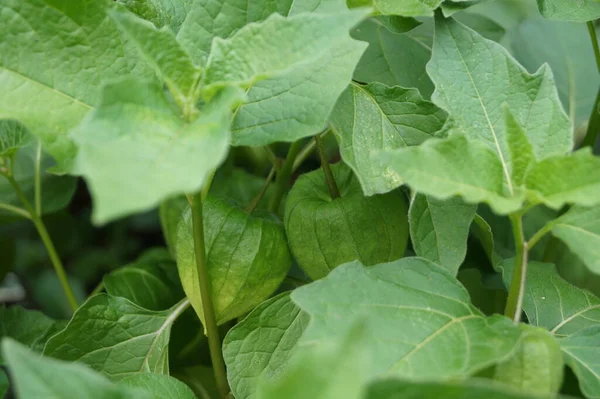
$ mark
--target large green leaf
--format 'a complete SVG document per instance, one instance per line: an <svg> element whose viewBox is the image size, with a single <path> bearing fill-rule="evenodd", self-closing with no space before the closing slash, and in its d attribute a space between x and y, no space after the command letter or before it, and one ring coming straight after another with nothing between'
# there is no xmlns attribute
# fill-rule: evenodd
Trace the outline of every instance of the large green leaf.
<svg viewBox="0 0 600 399"><path fill-rule="evenodd" d="M412 399L433 398L456 399L479 399L483 398L490 399L556 399L556 395L533 395L525 393L519 390L512 389L504 384L496 383L489 380L479 379L473 379L465 382L447 381L409 381L390 378L375 381L369 387L365 399Z"/></svg>
<svg viewBox="0 0 600 399"><path fill-rule="evenodd" d="M25 147L32 142L32 138L25 126L14 120L0 120L0 158L13 156L19 149Z"/></svg>
<svg viewBox="0 0 600 399"><path fill-rule="evenodd" d="M442 267L421 258L404 258L397 261L366 268L356 261L337 268L323 279L299 288L292 292L292 299L311 316L310 322L298 345L316 344L344 335L356 319L363 319L366 330L364 344L373 357L370 374L389 373L409 378L429 379L464 378L509 356L514 349L520 335L519 329L506 318L498 316L486 318L470 303L468 293L452 275Z"/></svg>
<svg viewBox="0 0 600 399"><path fill-rule="evenodd" d="M13 340L5 338L2 342L2 352L8 363L11 377L17 394L17 398L22 399L45 398L70 398L75 394L77 398L86 399L152 399L153 395L146 391L115 385L99 374L80 364L64 362L40 356Z"/></svg>
<svg viewBox="0 0 600 399"><path fill-rule="evenodd" d="M199 95L198 85L201 74L200 68L194 66L190 57L177 41L173 32L167 27L157 30L153 24L129 13L119 12L111 12L110 16L138 47L141 54L156 71L157 75L165 82L178 104L185 110L190 110L194 107Z"/></svg>
<svg viewBox="0 0 600 399"><path fill-rule="evenodd" d="M223 342L223 353L228 372L228 380L234 396L239 399L252 398L256 397L257 385L261 379L265 381L276 378L287 366L288 361L294 352L297 343L308 324L309 316L298 308L290 299L290 293L286 292L270 299L257 306L246 318L231 329L226 336Z"/></svg>
<svg viewBox="0 0 600 399"><path fill-rule="evenodd" d="M516 191L510 180L512 165L505 126L504 107L508 107L518 123L527 134L536 158L541 159L554 155L563 155L572 148L572 132L571 124L560 103L550 69L546 65L532 76L516 62L501 45L483 38L474 31L453 20L437 16L432 59L427 66L427 70L437 88L432 97L435 103L450 113L454 121L454 128L471 140L477 140L488 146L500 160L510 194Z"/></svg>
<svg viewBox="0 0 600 399"><path fill-rule="evenodd" d="M596 273L600 273L600 207L597 206L593 208L573 207L565 214L551 223L553 235L565 242L572 252L585 263L588 268Z"/></svg>
<svg viewBox="0 0 600 399"><path fill-rule="evenodd" d="M548 63L552 70L560 98L576 128L582 125L589 118L596 96L597 88L600 84L600 79L594 57L594 52L585 26L579 23L559 22L552 21L539 17L531 17L522 22L517 28L510 30L511 36L510 43L515 56L529 71L534 72L544 63ZM552 43L552 46L539 45L541 43Z"/></svg>
<svg viewBox="0 0 600 399"><path fill-rule="evenodd" d="M505 183L505 170L499 157L487 146L477 141L469 141L465 136L455 135L446 139L431 139L419 146L376 152L372 154L372 162L380 162L394 172L397 180L406 183L419 193L427 194L440 199L447 199L454 196L460 196L468 203L486 202L498 214L507 214L520 209L524 196L522 192L510 192Z"/></svg>
<svg viewBox="0 0 600 399"><path fill-rule="evenodd" d="M558 156L547 158L536 164L529 171L525 179L525 184L528 191L528 199L533 203L542 203L554 209L559 209L566 204L577 204L585 206L592 206L600 203L600 158L593 155L589 147L580 150L569 156Z"/></svg>
<svg viewBox="0 0 600 399"><path fill-rule="evenodd" d="M49 0L3 0L0 4L0 112L0 118L13 118L21 121L37 136L41 138L45 147L63 169L68 168L76 150L67 133L79 124L86 114L99 103L102 84L109 80L133 74L138 77L152 78L154 72L138 59L138 54L131 43L123 37L114 23L108 18L106 11L118 6L111 0L75 0L67 2L60 2Z"/></svg>
<svg viewBox="0 0 600 399"><path fill-rule="evenodd" d="M139 373L131 376L119 382L118 385L133 388L139 388L152 393L155 399L197 399L196 395L193 392L186 384L173 377L167 375L163 375L151 373Z"/></svg>
<svg viewBox="0 0 600 399"><path fill-rule="evenodd" d="M170 27L173 31L177 32L185 20L188 13L197 0L179 0L175 1L171 0L117 0L131 11L143 18L153 23L160 28L166 26Z"/></svg>
<svg viewBox="0 0 600 399"><path fill-rule="evenodd" d="M168 357L168 349L171 327L176 319L189 305L187 299L168 310L159 312L146 310L121 297L114 297L104 294L99 294L86 301L75 313L66 328L51 338L46 344L44 355L64 360L81 362L117 381L140 372L152 372L167 375L169 370Z"/></svg>
<svg viewBox="0 0 600 399"><path fill-rule="evenodd" d="M224 160L229 146L229 127L232 107L240 101L241 95L237 88L228 87L200 110L200 116L190 123L183 122L165 96L161 86L132 80L125 80L105 87L102 103L73 134L80 147L76 161L77 171L86 177L94 199L94 209L93 220L98 224L133 213L150 209L172 195L197 191L202 185L208 174Z"/></svg>
<svg viewBox="0 0 600 399"><path fill-rule="evenodd" d="M316 14L304 13L287 18L275 13L263 22L247 25L227 39L215 38L203 77L203 91L207 97L221 85L231 82L248 87L248 101L236 110L232 133L232 144L237 145L263 145L278 141L294 141L302 137L313 135L323 129L338 97L350 82L353 70L366 45L350 38L349 30L365 16L365 9L357 11L348 11L331 14Z"/></svg>
<svg viewBox="0 0 600 399"><path fill-rule="evenodd" d="M282 224L273 215L256 212L249 214L244 210L218 199L209 196L203 205L205 242L207 254L207 265L212 287L212 292L217 322L221 324L244 314L269 297L282 282L291 265L292 261ZM176 250L179 273L184 289L198 315L203 321L203 312L194 247L193 225L191 211L188 209L178 227Z"/></svg>
<svg viewBox="0 0 600 399"><path fill-rule="evenodd" d="M9 308L3 307L0 307L0 338L4 338L9 337L30 348L42 346L45 342L43 338L47 339L46 334L53 326L55 322L41 312L25 309L19 306L14 306ZM0 353L0 366L4 363L2 355Z"/></svg>
<svg viewBox="0 0 600 399"><path fill-rule="evenodd" d="M429 16L433 15L433 11L442 3L442 0L404 0L400 1L394 0L372 0L372 4L377 11L382 14L387 15L416 16Z"/></svg>
<svg viewBox="0 0 600 399"><path fill-rule="evenodd" d="M410 88L417 88L425 98L429 98L434 88L432 83L425 71L425 66L431 57L431 49L429 45L423 42L418 38L408 34L399 34L391 32L376 19L371 18L363 22L352 31L352 37L370 43L359 62L354 73L354 79L360 82L369 83L379 82L391 86L400 86Z"/></svg>
<svg viewBox="0 0 600 399"><path fill-rule="evenodd" d="M181 195L162 201L159 207L159 216L163 235L172 258L176 258L177 228L184 212L189 206L189 202L185 196Z"/></svg>
<svg viewBox="0 0 600 399"><path fill-rule="evenodd" d="M340 197L332 199L322 168L302 175L295 183L286 200L284 221L289 247L300 268L313 280L323 277L336 267L347 262L358 260L369 266L399 259L404 255L409 237L406 201L403 194L398 190L384 194L366 197L363 193L359 183L348 166L339 162L331 167L333 175L339 189Z"/></svg>
<svg viewBox="0 0 600 399"><path fill-rule="evenodd" d="M168 252L160 250L154 258L145 261L144 255L133 263L118 269L105 276L103 280L106 291L109 295L123 297L143 308L156 311L164 310L173 306L185 296L180 283L176 264L171 258Z"/></svg>
<svg viewBox="0 0 600 399"><path fill-rule="evenodd" d="M578 378L581 390L586 398L595 399L600 398L600 364L598 361L600 354L600 326L596 326L580 330L569 336L560 340L561 347L565 361L574 372Z"/></svg>
<svg viewBox="0 0 600 399"><path fill-rule="evenodd" d="M537 1L541 14L550 19L563 20L578 22L592 21L600 17L600 3L596 0L580 0L574 1L552 0L539 0Z"/></svg>
<svg viewBox="0 0 600 399"><path fill-rule="evenodd" d="M554 265L540 262L529 262L527 269L527 276L523 307L529 321L533 325L543 327L549 330L557 336L568 336L581 330L600 323L600 299L588 292L572 285L559 276ZM504 281L508 284L512 275L514 260L510 259L501 263L500 267L504 270Z"/></svg>
<svg viewBox="0 0 600 399"><path fill-rule="evenodd" d="M451 198L444 201L421 194L416 194L412 200L409 211L409 220L411 237L415 253L419 256L425 258L443 266L455 276L467 253L467 241L470 226L476 211L476 206L467 204L458 198Z"/></svg>
<svg viewBox="0 0 600 399"><path fill-rule="evenodd" d="M403 183L395 179L393 173L389 173L386 167L382 168L380 164L372 162L369 154L374 150L386 150L417 145L434 136L442 127L446 119L446 114L430 102L424 100L417 90L398 87L389 87L383 84L375 83L364 86L352 83L340 97L331 115L330 122L339 144L342 158L354 171L366 195L385 193L399 186Z"/></svg>

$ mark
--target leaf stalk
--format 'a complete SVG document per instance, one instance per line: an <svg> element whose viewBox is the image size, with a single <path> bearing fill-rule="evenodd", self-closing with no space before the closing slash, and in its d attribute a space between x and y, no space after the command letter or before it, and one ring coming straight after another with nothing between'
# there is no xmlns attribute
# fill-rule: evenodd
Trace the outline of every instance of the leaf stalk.
<svg viewBox="0 0 600 399"><path fill-rule="evenodd" d="M332 199L340 198L340 193L333 174L326 156L324 146L322 141L318 134L317 136L316 134L315 139L321 163L322 168L324 172L329 191Z"/></svg>
<svg viewBox="0 0 600 399"><path fill-rule="evenodd" d="M519 323L521 318L527 270L528 254L528 244L525 240L524 235L522 218L522 214L514 214L510 216L516 250L515 265L514 267L504 314L508 317L512 319L515 324Z"/></svg>
<svg viewBox="0 0 600 399"><path fill-rule="evenodd" d="M301 148L301 139L292 143L289 148L286 158L282 167L277 175L275 183L275 192L269 204L269 210L272 212L276 212L286 191L287 190L292 173L295 160Z"/></svg>

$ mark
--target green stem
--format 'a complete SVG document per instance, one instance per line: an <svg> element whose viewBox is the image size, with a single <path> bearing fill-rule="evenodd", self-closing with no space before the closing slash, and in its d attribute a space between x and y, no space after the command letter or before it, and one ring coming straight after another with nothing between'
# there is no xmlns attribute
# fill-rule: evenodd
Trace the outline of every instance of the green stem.
<svg viewBox="0 0 600 399"><path fill-rule="evenodd" d="M297 156L292 169L292 172L295 172L309 156L310 156L317 146L315 140L310 140L306 145L299 153ZM331 129L327 129L327 130L319 135L321 139L325 138L331 131Z"/></svg>
<svg viewBox="0 0 600 399"><path fill-rule="evenodd" d="M247 213L250 214L252 213L263 198L268 189L269 186L275 174L277 167L273 165L260 192L258 194L250 203L247 207L246 210Z"/></svg>
<svg viewBox="0 0 600 399"><path fill-rule="evenodd" d="M101 280L92 291L89 295L88 298L93 296L103 291L104 289L104 282L105 281Z"/></svg>
<svg viewBox="0 0 600 399"><path fill-rule="evenodd" d="M78 303L68 281L67 275L63 265L47 230L41 218L41 215L38 215L29 202L16 181L12 175L3 173L4 177L9 181L26 210L29 214L31 220L36 228L41 239L47 251L65 295L73 311L75 311L78 307Z"/></svg>
<svg viewBox="0 0 600 399"><path fill-rule="evenodd" d="M340 198L340 193L331 169L326 157L324 146L322 141L318 135L315 135L315 141L317 146L322 168L324 172L330 194L332 199Z"/></svg>
<svg viewBox="0 0 600 399"><path fill-rule="evenodd" d="M589 120L586 134L582 142L581 147L585 147L588 146L593 147L597 140L598 133L600 130L600 90L599 88ZM598 71L600 72L600 49L593 22L588 22L587 25L593 48Z"/></svg>
<svg viewBox="0 0 600 399"><path fill-rule="evenodd" d="M513 320L516 325L520 322L526 279L528 255L528 245L524 238L522 218L522 214L514 214L510 216L515 244L516 250L515 266L514 267L504 314Z"/></svg>
<svg viewBox="0 0 600 399"><path fill-rule="evenodd" d="M221 397L225 398L229 393L229 389L226 374L226 370L221 349L221 343L213 301L211 283L208 271L205 246L203 211L203 200L208 189L189 197L192 216L194 239L194 247L200 292L205 325L214 374Z"/></svg>
<svg viewBox="0 0 600 399"><path fill-rule="evenodd" d="M551 231L554 226L554 222L549 222L551 223L548 223L534 234L528 241L527 243L528 247L528 250L530 250L547 234Z"/></svg>
<svg viewBox="0 0 600 399"><path fill-rule="evenodd" d="M4 203L0 203L0 209L2 209L13 213L17 215L27 219L31 219L29 213L25 210L21 208L8 204Z"/></svg>
<svg viewBox="0 0 600 399"><path fill-rule="evenodd" d="M294 162L301 148L301 141L299 140L290 145L285 161L278 174L275 183L275 192L269 204L269 210L272 212L277 212L282 199L288 187L292 173Z"/></svg>

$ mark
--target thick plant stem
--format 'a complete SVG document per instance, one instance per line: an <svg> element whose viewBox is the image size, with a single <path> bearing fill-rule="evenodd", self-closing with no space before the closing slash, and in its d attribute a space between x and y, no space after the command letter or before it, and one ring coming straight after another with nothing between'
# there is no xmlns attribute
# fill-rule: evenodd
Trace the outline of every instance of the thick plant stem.
<svg viewBox="0 0 600 399"><path fill-rule="evenodd" d="M522 215L519 214L510 216L515 244L516 250L515 266L514 267L504 314L513 320L515 324L519 323L521 318L523 301L527 270L528 254L528 245L524 237Z"/></svg>
<svg viewBox="0 0 600 399"><path fill-rule="evenodd" d="M205 246L203 211L203 200L204 194L201 192L189 197L192 216L194 239L194 249L198 274L198 281L200 289L205 325L214 374L221 397L225 398L229 393L229 388L226 375L226 371L221 348L221 341L216 318L212 295L212 288L208 270Z"/></svg>
<svg viewBox="0 0 600 399"><path fill-rule="evenodd" d="M26 210L29 214L29 217L35 226L42 241L46 249L68 302L74 312L78 307L78 303L69 284L66 272L41 217L35 210L25 196L19 185L11 174L2 173L8 181L9 181Z"/></svg>
<svg viewBox="0 0 600 399"><path fill-rule="evenodd" d="M299 140L293 143L292 143L289 149L284 163L276 177L275 186L275 192L269 204L269 210L272 212L276 212L288 187L293 168L294 162L301 148L301 141Z"/></svg>
<svg viewBox="0 0 600 399"><path fill-rule="evenodd" d="M588 146L593 147L597 140L598 133L600 129L600 90L599 88L596 98L589 120L586 135L582 142L581 147L585 147ZM587 25L593 48L598 71L600 72L600 49L593 22L588 22Z"/></svg>
<svg viewBox="0 0 600 399"><path fill-rule="evenodd" d="M324 146L322 141L318 134L315 138L320 159L322 168L324 172L329 191L332 199L340 198L340 193L331 169L326 157Z"/></svg>

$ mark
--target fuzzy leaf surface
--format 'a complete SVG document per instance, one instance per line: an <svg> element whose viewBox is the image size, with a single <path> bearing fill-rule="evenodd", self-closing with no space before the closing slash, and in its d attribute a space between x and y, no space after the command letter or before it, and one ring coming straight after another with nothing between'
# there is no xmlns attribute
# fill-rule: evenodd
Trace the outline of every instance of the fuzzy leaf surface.
<svg viewBox="0 0 600 399"><path fill-rule="evenodd" d="M598 1L594 0L563 1L559 0L539 0L537 1L540 12L543 16L550 19L578 22L585 22L594 20L600 17L600 5Z"/></svg>

